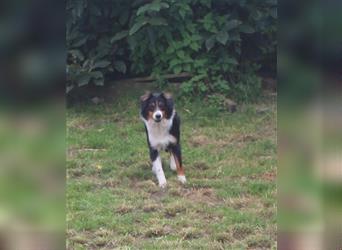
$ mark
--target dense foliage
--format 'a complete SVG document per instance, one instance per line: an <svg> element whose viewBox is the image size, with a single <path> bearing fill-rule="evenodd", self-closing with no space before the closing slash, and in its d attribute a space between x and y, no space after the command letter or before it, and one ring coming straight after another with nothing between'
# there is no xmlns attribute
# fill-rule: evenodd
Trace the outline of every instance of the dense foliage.
<svg viewBox="0 0 342 250"><path fill-rule="evenodd" d="M181 93L186 95L207 96L211 97L213 93L246 100L256 96L260 87L260 80L255 74L261 66L270 67L275 65L276 43L276 21L277 15L276 0L152 0L67 0L67 43L68 51L67 74L67 92L76 87L80 87L88 84L103 85L105 80L114 76L137 75L148 75L152 74L162 81L161 76L166 73L174 73L189 72L192 77L181 85Z"/></svg>

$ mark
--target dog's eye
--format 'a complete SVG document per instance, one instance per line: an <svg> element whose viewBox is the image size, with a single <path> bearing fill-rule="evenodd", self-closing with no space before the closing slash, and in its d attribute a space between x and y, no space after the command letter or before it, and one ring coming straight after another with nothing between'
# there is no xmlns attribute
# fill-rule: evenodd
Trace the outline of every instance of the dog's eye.
<svg viewBox="0 0 342 250"><path fill-rule="evenodd" d="M160 102L159 101L158 105L160 109L166 108L165 107L164 103Z"/></svg>
<svg viewBox="0 0 342 250"><path fill-rule="evenodd" d="M155 108L155 104L154 103L150 103L148 107L150 109L154 109Z"/></svg>

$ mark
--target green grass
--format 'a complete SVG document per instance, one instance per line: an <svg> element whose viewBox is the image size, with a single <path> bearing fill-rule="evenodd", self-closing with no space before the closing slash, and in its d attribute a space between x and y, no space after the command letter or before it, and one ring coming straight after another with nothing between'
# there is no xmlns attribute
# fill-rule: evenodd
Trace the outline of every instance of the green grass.
<svg viewBox="0 0 342 250"><path fill-rule="evenodd" d="M143 124L139 119L138 97L143 91L136 90L116 98L115 101L94 105L77 106L69 109L67 117L67 140L68 148L67 171L67 222L68 226L67 241L68 249L256 249L271 249L276 247L276 111L275 100L269 97L257 104L240 106L237 113L221 112L198 103L177 104L177 110L182 119L181 136L184 164L188 183L183 187L177 180L176 175L168 166L168 155L163 153L163 165L169 187L164 191L159 188L151 169Z"/></svg>

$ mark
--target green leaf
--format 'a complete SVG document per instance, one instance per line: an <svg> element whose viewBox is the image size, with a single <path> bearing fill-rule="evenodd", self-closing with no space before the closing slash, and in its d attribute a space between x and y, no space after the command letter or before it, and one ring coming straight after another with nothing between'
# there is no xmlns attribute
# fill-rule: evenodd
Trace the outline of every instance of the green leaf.
<svg viewBox="0 0 342 250"><path fill-rule="evenodd" d="M202 81L198 86L200 91L204 93L205 92L209 89L207 87Z"/></svg>
<svg viewBox="0 0 342 250"><path fill-rule="evenodd" d="M221 44L226 45L228 38L229 37L227 32L225 31L220 31L216 36L216 40L221 43Z"/></svg>
<svg viewBox="0 0 342 250"><path fill-rule="evenodd" d="M104 84L104 79L102 78L97 78L99 79L94 79L93 81L96 86L103 86Z"/></svg>
<svg viewBox="0 0 342 250"><path fill-rule="evenodd" d="M181 9L180 8L179 13L182 18L183 20L186 14L186 11L183 9Z"/></svg>
<svg viewBox="0 0 342 250"><path fill-rule="evenodd" d="M175 58L171 60L170 63L170 67L172 67L176 65L181 63L181 61Z"/></svg>
<svg viewBox="0 0 342 250"><path fill-rule="evenodd" d="M122 73L126 73L126 64L122 61L115 61L114 64L114 68L118 71Z"/></svg>
<svg viewBox="0 0 342 250"><path fill-rule="evenodd" d="M121 31L117 33L111 38L110 42L112 43L116 41L120 40L126 37L127 37L129 32L126 30L122 31Z"/></svg>
<svg viewBox="0 0 342 250"><path fill-rule="evenodd" d="M189 64L187 64L183 67L185 72L191 72L191 65Z"/></svg>
<svg viewBox="0 0 342 250"><path fill-rule="evenodd" d="M262 12L257 9L253 9L255 10L251 13L251 17L255 20L260 20L260 19L262 16Z"/></svg>
<svg viewBox="0 0 342 250"><path fill-rule="evenodd" d="M169 8L169 6L168 4L163 2L161 3L158 1L154 1L154 2L146 4L140 7L137 11L136 15L138 16L146 12L157 12L164 8Z"/></svg>
<svg viewBox="0 0 342 250"><path fill-rule="evenodd" d="M83 68L87 68L89 65L91 60L87 59L83 62L82 66Z"/></svg>
<svg viewBox="0 0 342 250"><path fill-rule="evenodd" d="M198 51L200 47L197 43L191 43L190 46L190 48L194 50L194 51Z"/></svg>
<svg viewBox="0 0 342 250"><path fill-rule="evenodd" d="M167 54L171 54L174 53L175 50L174 49L172 46L169 46L166 51Z"/></svg>
<svg viewBox="0 0 342 250"><path fill-rule="evenodd" d="M236 59L234 58L225 58L224 62L225 60L225 62L230 64L237 65L238 63Z"/></svg>
<svg viewBox="0 0 342 250"><path fill-rule="evenodd" d="M207 39L205 43L207 50L208 51L214 47L215 43L215 37L213 36L211 37L208 39Z"/></svg>
<svg viewBox="0 0 342 250"><path fill-rule="evenodd" d="M100 71L94 71L90 73L90 76L95 79L99 79L102 78L103 80L104 77L102 72Z"/></svg>
<svg viewBox="0 0 342 250"><path fill-rule="evenodd" d="M80 50L76 49L72 50L70 50L69 53L73 56L77 58L82 61L84 60L84 56L82 52Z"/></svg>
<svg viewBox="0 0 342 250"><path fill-rule="evenodd" d="M149 19L148 18L148 23L154 26L163 25L167 25L167 23L166 19L159 17L153 17Z"/></svg>
<svg viewBox="0 0 342 250"><path fill-rule="evenodd" d="M137 11L136 15L138 16L145 12L149 9L150 5L151 4L147 4L145 5L144 5L140 7L139 8Z"/></svg>
<svg viewBox="0 0 342 250"><path fill-rule="evenodd" d="M68 94L74 87L74 85L69 85L71 86L67 86L66 89L66 93Z"/></svg>
<svg viewBox="0 0 342 250"><path fill-rule="evenodd" d="M147 23L146 21L142 21L142 22L135 23L131 28L129 32L129 34L130 36L137 32L139 29Z"/></svg>
<svg viewBox="0 0 342 250"><path fill-rule="evenodd" d="M184 59L185 55L184 51L181 50L176 52L177 56L181 59Z"/></svg>
<svg viewBox="0 0 342 250"><path fill-rule="evenodd" d="M78 86L80 87L88 84L91 78L91 75L87 73L83 72L77 79L76 81Z"/></svg>
<svg viewBox="0 0 342 250"><path fill-rule="evenodd" d="M169 4L164 2L161 3L161 8L169 8Z"/></svg>
<svg viewBox="0 0 342 250"><path fill-rule="evenodd" d="M82 37L84 38L79 38L75 41L73 41L73 43L71 45L72 48L76 48L81 46L85 44L87 41L88 37Z"/></svg>
<svg viewBox="0 0 342 250"><path fill-rule="evenodd" d="M242 23L238 20L232 20L228 21L225 25L225 30L228 31L235 28Z"/></svg>
<svg viewBox="0 0 342 250"><path fill-rule="evenodd" d="M175 74L179 74L182 70L182 67L179 65L177 66L173 69L173 71Z"/></svg>
<svg viewBox="0 0 342 250"><path fill-rule="evenodd" d="M250 34L255 32L255 29L249 25L245 24L243 24L239 27L240 31L240 32Z"/></svg>
<svg viewBox="0 0 342 250"><path fill-rule="evenodd" d="M97 68L104 68L111 64L111 62L106 60L102 60L104 61L99 61L94 64L92 68L94 69Z"/></svg>

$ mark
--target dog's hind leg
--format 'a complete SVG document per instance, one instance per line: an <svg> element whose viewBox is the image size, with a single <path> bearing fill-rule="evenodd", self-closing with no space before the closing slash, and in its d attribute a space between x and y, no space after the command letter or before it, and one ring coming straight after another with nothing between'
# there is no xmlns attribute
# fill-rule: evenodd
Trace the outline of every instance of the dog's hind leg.
<svg viewBox="0 0 342 250"><path fill-rule="evenodd" d="M177 169L177 167L175 159L173 154L171 152L170 155L170 166L171 170L176 171Z"/></svg>
<svg viewBox="0 0 342 250"><path fill-rule="evenodd" d="M176 165L177 177L179 181L183 184L187 183L186 182L186 179L183 166L182 163L181 149L179 143L171 148L172 155L174 159Z"/></svg>

